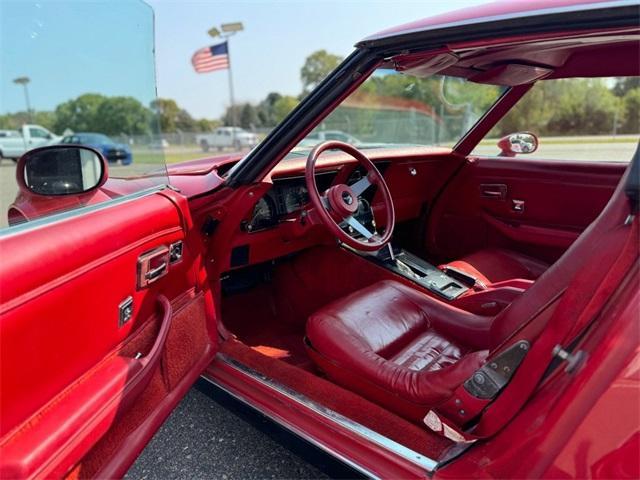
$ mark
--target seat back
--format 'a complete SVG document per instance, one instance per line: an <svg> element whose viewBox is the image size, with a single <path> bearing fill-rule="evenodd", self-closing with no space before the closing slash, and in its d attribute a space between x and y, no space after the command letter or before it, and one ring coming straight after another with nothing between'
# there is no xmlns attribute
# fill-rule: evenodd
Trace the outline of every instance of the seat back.
<svg viewBox="0 0 640 480"><path fill-rule="evenodd" d="M550 317L571 280L583 269L589 271L581 272L581 276L588 278L588 282L583 282L584 294L588 295L600 282L607 270L606 266L613 262L627 237L628 229L625 225L625 221L632 211L633 192L637 191L638 179L633 177L638 170L640 146L608 203L600 214L558 261L549 268L530 288L514 301L494 319L490 328L490 350L495 351L512 338L518 332L518 338L535 338Z"/></svg>

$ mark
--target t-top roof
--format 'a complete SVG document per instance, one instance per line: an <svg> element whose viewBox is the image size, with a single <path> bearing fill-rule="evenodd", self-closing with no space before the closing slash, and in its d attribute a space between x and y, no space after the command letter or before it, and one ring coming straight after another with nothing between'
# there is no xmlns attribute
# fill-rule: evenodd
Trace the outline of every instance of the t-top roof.
<svg viewBox="0 0 640 480"><path fill-rule="evenodd" d="M363 39L358 45L408 34L466 26L505 20L551 14L567 13L618 6L638 5L637 0L542 0L510 1L502 0L483 5L461 9L387 29Z"/></svg>

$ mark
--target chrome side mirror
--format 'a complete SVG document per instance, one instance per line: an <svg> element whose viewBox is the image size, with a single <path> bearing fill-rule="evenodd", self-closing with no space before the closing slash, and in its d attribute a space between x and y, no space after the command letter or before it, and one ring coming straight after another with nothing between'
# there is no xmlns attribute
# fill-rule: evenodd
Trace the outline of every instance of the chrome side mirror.
<svg viewBox="0 0 640 480"><path fill-rule="evenodd" d="M108 174L107 162L101 154L95 150L86 146L64 145L55 145L31 150L24 154L18 162L16 174L19 186L37 195L49 196L70 195L86 193L100 186L106 181Z"/></svg>
<svg viewBox="0 0 640 480"><path fill-rule="evenodd" d="M500 139L497 144L500 149L500 156L514 157L518 154L527 154L535 152L537 149L539 144L537 136L529 132L518 132L506 136Z"/></svg>

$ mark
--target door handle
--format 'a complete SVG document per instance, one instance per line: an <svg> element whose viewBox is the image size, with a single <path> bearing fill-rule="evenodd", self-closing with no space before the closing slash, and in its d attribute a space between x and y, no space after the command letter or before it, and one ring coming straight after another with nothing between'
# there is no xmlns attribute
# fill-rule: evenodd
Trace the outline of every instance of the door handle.
<svg viewBox="0 0 640 480"><path fill-rule="evenodd" d="M167 274L170 257L169 247L165 246L161 246L143 254L138 258L137 267L137 285L138 289L145 288L159 279L163 276Z"/></svg>
<svg viewBox="0 0 640 480"><path fill-rule="evenodd" d="M145 278L150 281L153 281L164 274L167 267L167 263L162 263L157 267L150 270L145 274Z"/></svg>
<svg viewBox="0 0 640 480"><path fill-rule="evenodd" d="M504 200L507 195L507 185L503 184L480 184L480 193L482 197L495 199L500 200Z"/></svg>

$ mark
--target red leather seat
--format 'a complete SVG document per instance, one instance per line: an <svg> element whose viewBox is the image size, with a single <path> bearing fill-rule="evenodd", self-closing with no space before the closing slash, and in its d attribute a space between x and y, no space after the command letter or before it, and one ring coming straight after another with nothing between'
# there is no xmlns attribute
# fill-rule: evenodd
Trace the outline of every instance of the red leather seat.
<svg viewBox="0 0 640 480"><path fill-rule="evenodd" d="M528 256L504 249L493 248L481 250L455 261L446 264L439 267L453 267L470 275L485 285L512 279L524 279L535 280L543 274L551 265Z"/></svg>
<svg viewBox="0 0 640 480"><path fill-rule="evenodd" d="M407 418L419 422L430 409L448 400L456 389L483 363L489 352L501 351L504 347L523 339L534 339L544 329L564 292L579 287L581 295L588 297L597 288L629 237L631 229L627 220L631 210L623 185L629 177L629 168L605 209L560 259L553 265L526 291L495 317L483 317L466 312L395 281L381 281L325 306L308 319L306 331L308 352L316 364L333 380ZM589 268L582 277L579 272Z"/></svg>
<svg viewBox="0 0 640 480"><path fill-rule="evenodd" d="M448 394L482 365L487 353L490 318L477 316L448 306L396 281L382 281L356 292L325 307L311 316L307 324L306 336L311 345L308 351L314 361L335 380L411 418L423 418L425 406L435 403ZM444 368L448 375L437 374Z"/></svg>

